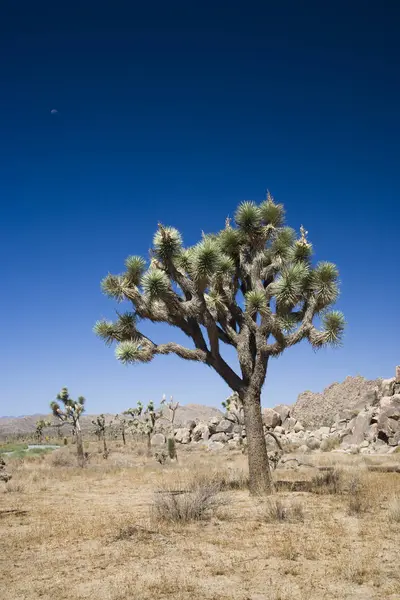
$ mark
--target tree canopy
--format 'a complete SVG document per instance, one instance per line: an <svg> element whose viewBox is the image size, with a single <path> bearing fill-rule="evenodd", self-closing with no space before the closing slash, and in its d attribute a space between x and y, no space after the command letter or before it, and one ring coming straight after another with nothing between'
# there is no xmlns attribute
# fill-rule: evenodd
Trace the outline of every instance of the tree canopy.
<svg viewBox="0 0 400 600"><path fill-rule="evenodd" d="M132 304L133 311L118 313L117 321L99 320L93 330L109 345L116 341L116 356L123 364L149 362L157 355L174 354L186 360L198 361L213 367L232 389L240 393L248 386L257 369L257 364L266 363L269 356L277 356L287 348L305 339L315 348L340 344L345 324L342 312L330 309L339 296L338 269L332 262L312 263L313 249L302 226L299 234L285 225L285 208L269 195L260 205L247 201L239 204L233 221L227 218L223 229L216 233L202 235L202 239L194 246L185 247L180 232L173 227L158 224L148 262L140 256L129 256L125 262L125 270L122 274L106 276L102 283L103 293L119 302L126 300ZM190 348L174 342L159 344L140 331L140 323L145 320L168 323L184 332L192 341ZM221 343L237 349L241 373L236 373L221 355Z"/></svg>

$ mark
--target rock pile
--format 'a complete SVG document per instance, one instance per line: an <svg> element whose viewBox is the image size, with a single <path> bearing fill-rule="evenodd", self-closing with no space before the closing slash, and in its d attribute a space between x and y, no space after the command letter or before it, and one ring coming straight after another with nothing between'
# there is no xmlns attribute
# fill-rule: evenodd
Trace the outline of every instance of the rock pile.
<svg viewBox="0 0 400 600"><path fill-rule="evenodd" d="M364 396L375 389L379 385L381 380L367 380L360 376L353 377L349 376L344 381L332 383L320 393L315 393L310 391L306 391L300 394L293 406L292 411L292 415L303 423L307 429L316 429L322 426L330 426L334 424L337 413L347 409L352 409L358 406Z"/></svg>
<svg viewBox="0 0 400 600"><path fill-rule="evenodd" d="M296 418L296 412L291 407L282 404L273 408L263 408L262 413L265 434L269 446L274 447L276 442L267 432L272 432L283 446L304 451L320 450L325 451L331 450L352 453L381 453L394 452L400 444L400 368L396 369L396 378L379 380L374 387L368 386L355 404L353 397L352 407L338 410L331 423L324 424L316 429L306 429L301 421ZM223 418L214 416L207 421L191 421L175 429L174 436L176 442L182 444L204 444L211 450L217 450L229 446L237 446L246 444L246 433L242 409L237 395L233 394L226 402L227 410ZM164 444L166 440L163 434L157 433L152 439L152 446L158 446Z"/></svg>

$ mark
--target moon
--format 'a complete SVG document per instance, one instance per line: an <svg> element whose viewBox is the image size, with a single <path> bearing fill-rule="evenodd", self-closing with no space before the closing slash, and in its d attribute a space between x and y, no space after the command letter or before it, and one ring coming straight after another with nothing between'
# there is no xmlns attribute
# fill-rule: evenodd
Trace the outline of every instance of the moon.
<svg viewBox="0 0 400 600"><path fill-rule="evenodd" d="M58 110L57 109L53 109L49 112L51 112L51 114L57 114L58 112Z"/></svg>

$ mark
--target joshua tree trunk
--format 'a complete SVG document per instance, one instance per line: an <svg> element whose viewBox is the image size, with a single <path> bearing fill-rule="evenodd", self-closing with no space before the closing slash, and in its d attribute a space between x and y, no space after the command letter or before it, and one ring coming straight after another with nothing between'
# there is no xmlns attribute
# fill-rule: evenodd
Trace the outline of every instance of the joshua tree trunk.
<svg viewBox="0 0 400 600"><path fill-rule="evenodd" d="M264 434L260 402L260 393L251 388L245 391L243 402L244 410L244 416L248 449L249 480L250 492L253 495L263 495L270 494L274 492Z"/></svg>
<svg viewBox="0 0 400 600"><path fill-rule="evenodd" d="M151 433L147 433L147 455L150 456L151 456Z"/></svg>
<svg viewBox="0 0 400 600"><path fill-rule="evenodd" d="M83 446L82 434L79 421L77 421L75 427L75 433L77 446L77 450L78 466L83 467L85 462Z"/></svg>
<svg viewBox="0 0 400 600"><path fill-rule="evenodd" d="M108 451L106 441L106 436L104 431L103 434L103 454L104 458L107 458L108 456Z"/></svg>
<svg viewBox="0 0 400 600"><path fill-rule="evenodd" d="M125 431L126 430L122 429L122 437L124 447L126 444Z"/></svg>

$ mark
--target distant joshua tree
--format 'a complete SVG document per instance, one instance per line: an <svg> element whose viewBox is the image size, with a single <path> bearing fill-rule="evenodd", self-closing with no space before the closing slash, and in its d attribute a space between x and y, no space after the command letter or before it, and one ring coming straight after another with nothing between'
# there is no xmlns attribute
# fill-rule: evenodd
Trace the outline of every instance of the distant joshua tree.
<svg viewBox="0 0 400 600"><path fill-rule="evenodd" d="M39 443L43 441L43 430L48 427L52 425L50 421L42 419L36 421L36 423L35 436L38 442Z"/></svg>
<svg viewBox="0 0 400 600"><path fill-rule="evenodd" d="M312 265L312 247L302 226L298 236L294 230L284 226L284 206L276 203L268 192L266 200L258 205L253 202L242 202L236 211L234 223L228 218L223 229L215 234L204 234L196 245L184 249L181 233L176 229L159 224L150 253L150 264L137 255L126 258L124 274L108 275L102 282L103 293L120 302L129 301L134 311L120 314L116 322L98 321L94 331L108 344L117 343L116 356L123 363L147 363L159 355L175 354L185 360L196 361L213 368L232 390L237 392L242 403L247 436L250 492L254 494L270 494L273 488L261 413L261 394L270 358L279 356L288 348L306 340L315 348L339 344L344 330L344 317L340 312L330 309L338 297L338 268L328 261ZM159 344L138 330L138 323L146 321L165 323L182 331L190 341L191 348L172 342ZM239 365L237 373L226 361L221 350L222 343L230 346L236 353ZM314 324L314 318L319 319L320 328Z"/></svg>
<svg viewBox="0 0 400 600"><path fill-rule="evenodd" d="M153 401L149 402L146 407L139 401L137 404L136 408L130 408L123 413L132 417L128 424L135 429L139 433L145 436L147 440L147 444L148 454L150 454L151 448L151 438L155 430L156 421L163 415L161 411L155 409Z"/></svg>
<svg viewBox="0 0 400 600"><path fill-rule="evenodd" d="M120 431L124 447L126 444L126 432L128 425L128 421L124 414L116 414L113 420L112 424L116 426L117 430L119 430Z"/></svg>
<svg viewBox="0 0 400 600"><path fill-rule="evenodd" d="M62 388L61 392L57 395L57 400L50 403L53 414L60 422L71 424L74 432L75 432L77 447L78 466L83 467L85 463L85 458L83 446L82 434L80 424L80 417L84 410L85 397L80 396L76 402L70 398L67 388ZM59 407L61 402L63 408Z"/></svg>
<svg viewBox="0 0 400 600"><path fill-rule="evenodd" d="M174 435L174 423L177 409L179 408L179 402L174 402L172 395L169 401L166 400L166 396L164 394L161 403L161 411L162 417L169 421L170 425L168 429L167 436L167 442L168 454L171 459L178 459L177 455L176 446ZM167 413L164 408L168 409Z"/></svg>
<svg viewBox="0 0 400 600"><path fill-rule="evenodd" d="M94 432L98 439L103 441L103 457L108 458L109 453L107 448L106 437L106 422L104 414L100 414L102 415L97 416L95 420L92 420L92 424L96 427L95 428Z"/></svg>

